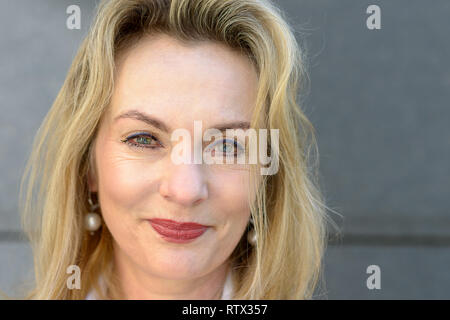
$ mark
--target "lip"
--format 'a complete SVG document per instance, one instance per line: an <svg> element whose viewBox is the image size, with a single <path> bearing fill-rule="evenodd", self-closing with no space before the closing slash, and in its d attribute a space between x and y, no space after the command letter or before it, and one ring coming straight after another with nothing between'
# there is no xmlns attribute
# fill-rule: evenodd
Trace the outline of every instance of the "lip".
<svg viewBox="0 0 450 320"><path fill-rule="evenodd" d="M201 236L209 227L204 225L199 224L190 222L182 223L167 219L155 219L157 218L148 220L155 231L159 233L165 241L176 243L188 243Z"/></svg>

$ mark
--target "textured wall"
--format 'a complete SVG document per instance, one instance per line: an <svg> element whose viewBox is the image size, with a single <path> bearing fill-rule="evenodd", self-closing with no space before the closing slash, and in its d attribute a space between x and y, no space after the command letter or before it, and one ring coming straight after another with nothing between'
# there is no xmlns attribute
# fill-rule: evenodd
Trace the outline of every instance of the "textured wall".
<svg viewBox="0 0 450 320"><path fill-rule="evenodd" d="M286 14L308 56L310 90L303 107L317 129L320 154L322 184L330 207L342 214L344 220L332 215L343 231L343 240L331 242L326 257L325 266L326 294L317 298L397 299L404 298L450 298L450 276L448 272L450 261L450 125L450 63L448 59L450 55L450 2L443 0L428 2L415 0L381 1L284 0L276 2ZM17 195L19 180L34 134L60 88L75 52L90 24L95 1L2 0L0 14L0 111L0 289L10 292L11 286L30 276L31 258L27 244L20 240L20 228L17 210ZM71 4L79 4L82 14L82 30L67 30L65 9ZM381 7L381 30L368 30L366 26L366 9L372 3ZM377 264L381 270L381 290L369 290L366 286L366 267Z"/></svg>

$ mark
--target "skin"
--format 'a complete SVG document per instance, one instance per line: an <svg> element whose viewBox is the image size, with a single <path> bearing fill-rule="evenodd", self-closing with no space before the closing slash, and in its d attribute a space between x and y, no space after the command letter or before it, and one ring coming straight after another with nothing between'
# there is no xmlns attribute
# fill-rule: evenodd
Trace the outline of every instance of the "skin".
<svg viewBox="0 0 450 320"><path fill-rule="evenodd" d="M201 120L203 133L208 128L216 128L217 124L233 121L250 121L256 97L257 75L253 66L247 57L221 44L208 42L185 45L166 35L145 36L136 44L120 54L117 60L116 84L110 106L101 119L98 132L94 142L95 170L89 173L88 181L91 192L97 192L103 220L113 237L115 267L125 299L220 299L230 263L229 258L245 231L250 217L249 201L254 195L249 186L249 173L247 165L207 164L174 164L169 154L176 143L170 140L170 133L177 128L186 128L194 138L194 120ZM183 244L170 243L163 239L147 221L152 218L161 218L184 222L194 222L209 226L206 232L192 242ZM157 137L159 142L150 142L159 147L155 149L134 147L121 141L137 132L148 132ZM170 129L167 133L137 119L116 117L130 110L137 110L160 120Z"/></svg>

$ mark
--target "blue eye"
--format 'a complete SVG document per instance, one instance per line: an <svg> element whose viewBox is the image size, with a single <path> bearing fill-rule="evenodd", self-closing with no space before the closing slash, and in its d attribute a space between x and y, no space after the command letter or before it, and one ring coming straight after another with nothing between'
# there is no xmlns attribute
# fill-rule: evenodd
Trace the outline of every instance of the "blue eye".
<svg viewBox="0 0 450 320"><path fill-rule="evenodd" d="M158 139L154 136L148 133L136 133L120 141L127 144L133 147L146 148L154 149L159 147L162 145L161 144ZM154 143L151 142L156 142L156 144Z"/></svg>
<svg viewBox="0 0 450 320"><path fill-rule="evenodd" d="M240 153L244 150L242 146L235 140L228 139L224 139L215 144L211 147L208 146L208 149L211 148L214 156L216 151L216 148L218 148L217 152L221 153L225 155L231 155L232 151L235 157L239 156Z"/></svg>

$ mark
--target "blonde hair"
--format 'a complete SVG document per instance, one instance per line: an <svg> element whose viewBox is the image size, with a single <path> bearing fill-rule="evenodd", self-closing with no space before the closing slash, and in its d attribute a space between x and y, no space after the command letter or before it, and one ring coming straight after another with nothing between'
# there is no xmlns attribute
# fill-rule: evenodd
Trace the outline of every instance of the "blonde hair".
<svg viewBox="0 0 450 320"><path fill-rule="evenodd" d="M32 299L84 299L89 291L94 288L101 294L97 279L101 275L113 297L118 285L112 266L112 236L105 226L93 237L83 229L84 214L89 211L88 202L87 174L93 165L92 147L99 121L109 103L114 86L115 61L119 52L149 33L165 33L183 42L217 41L246 55L256 68L259 81L252 128L279 128L279 169L276 174L262 177L251 211L258 238L257 246L248 246L245 234L231 256L236 276L234 299L310 299L318 283L326 241L326 207L317 184L317 159L311 156L318 153L313 127L299 107L296 94L306 76L303 56L292 31L279 9L267 0L112 0L101 2L96 17L71 66L64 83L36 135L32 152L21 183L21 204L23 227L32 245L34 257L35 277L34 287L26 296ZM71 265L78 265L82 271L81 290L68 289L66 268Z"/></svg>

